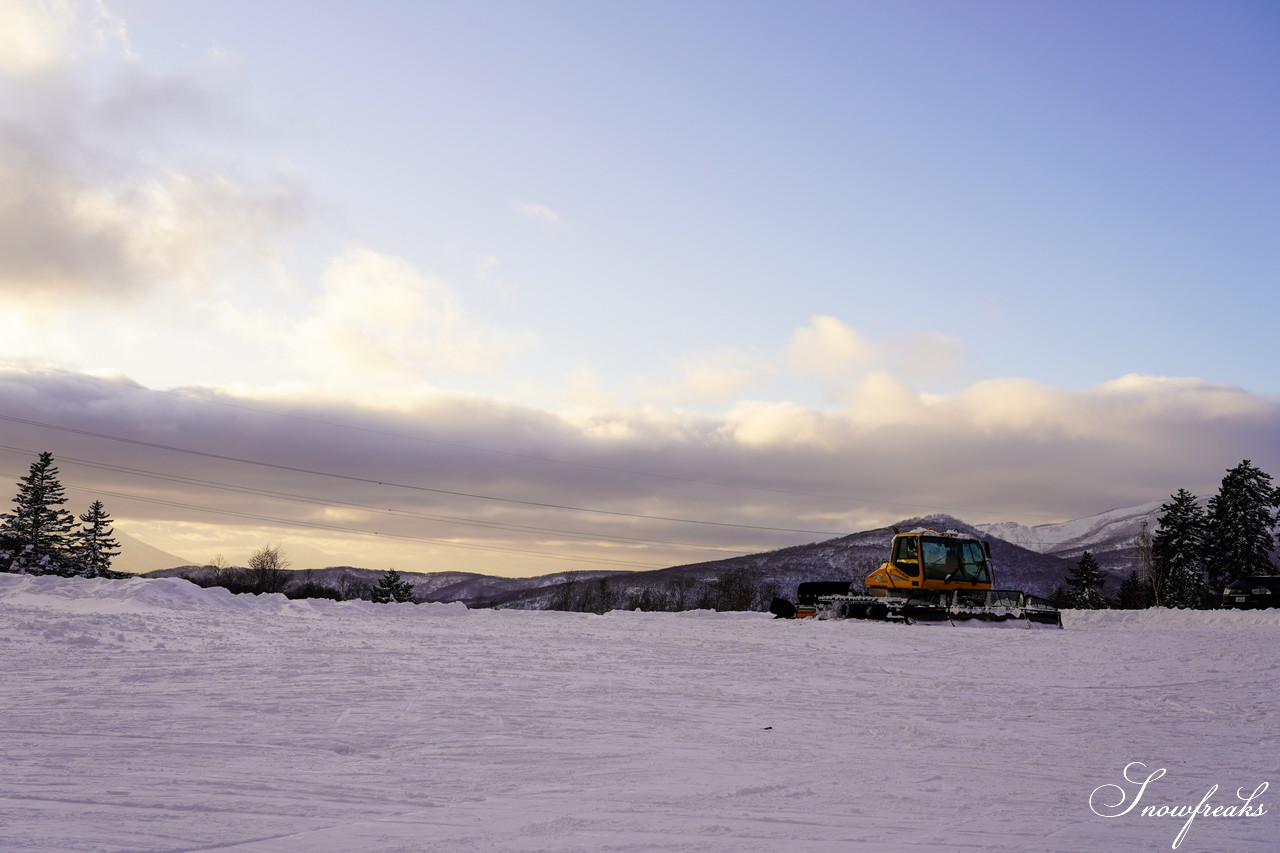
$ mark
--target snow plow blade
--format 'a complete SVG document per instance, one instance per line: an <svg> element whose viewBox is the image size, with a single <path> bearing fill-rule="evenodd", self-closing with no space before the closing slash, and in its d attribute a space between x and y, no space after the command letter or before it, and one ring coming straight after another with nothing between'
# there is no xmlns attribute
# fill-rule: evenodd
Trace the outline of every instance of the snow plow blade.
<svg viewBox="0 0 1280 853"><path fill-rule="evenodd" d="M947 620L954 624L971 624L996 627L1062 627L1061 614L1057 607L1047 600L1018 590L958 590L939 594L931 604L913 606L909 601L906 610L907 619L914 622Z"/></svg>
<svg viewBox="0 0 1280 853"><path fill-rule="evenodd" d="M780 618L857 619L873 621L894 621L911 624L975 625L985 627L1062 627L1061 616L1057 607L1045 599L1018 590L959 590L934 593L923 592L909 597L872 596L863 594L836 594L815 596L812 600L793 605L782 599L775 599L771 610Z"/></svg>

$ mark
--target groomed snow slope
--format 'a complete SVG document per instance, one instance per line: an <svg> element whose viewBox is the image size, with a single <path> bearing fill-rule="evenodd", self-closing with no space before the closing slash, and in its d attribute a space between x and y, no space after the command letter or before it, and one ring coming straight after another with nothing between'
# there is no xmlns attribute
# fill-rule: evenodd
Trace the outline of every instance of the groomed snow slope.
<svg viewBox="0 0 1280 853"><path fill-rule="evenodd" d="M1210 806L1240 805L1264 781L1272 786L1250 805L1266 812L1254 817L1197 817L1178 847L1184 851L1272 851L1280 837L1280 612L1067 613L1065 631L776 620L758 614L608 614L464 610L460 605L390 605L257 598L204 590L179 579L112 581L0 575L0 846L8 851L1129 851L1170 849L1187 819L1138 815L1148 805L1195 806L1212 787ZM1106 819L1091 811L1090 794L1103 786L1164 769L1137 809ZM1117 790L1102 788L1092 805L1105 813Z"/></svg>

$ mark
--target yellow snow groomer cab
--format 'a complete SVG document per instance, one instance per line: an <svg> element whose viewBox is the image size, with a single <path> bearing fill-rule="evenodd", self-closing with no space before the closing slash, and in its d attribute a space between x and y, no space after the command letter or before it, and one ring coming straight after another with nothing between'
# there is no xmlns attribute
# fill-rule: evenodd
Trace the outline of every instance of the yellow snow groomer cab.
<svg viewBox="0 0 1280 853"><path fill-rule="evenodd" d="M990 590L992 586L989 549L984 541L951 531L941 533L930 530L918 530L907 533L898 533L893 539L889 561L882 564L865 579L865 587L869 595L883 597L910 597L923 591Z"/></svg>

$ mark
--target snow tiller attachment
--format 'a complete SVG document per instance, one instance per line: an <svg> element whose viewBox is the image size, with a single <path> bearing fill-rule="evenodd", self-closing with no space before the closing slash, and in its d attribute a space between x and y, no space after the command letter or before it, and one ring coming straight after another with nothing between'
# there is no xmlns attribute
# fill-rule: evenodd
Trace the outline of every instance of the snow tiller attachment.
<svg viewBox="0 0 1280 853"><path fill-rule="evenodd" d="M993 590L989 548L985 543L955 531L939 532L920 529L905 534L896 531L889 560L865 578L866 593L851 593L851 583L827 581L800 583L795 603L777 597L769 609L780 618L861 619L910 623L972 624L1015 627L1062 627L1060 611L1050 601L1018 590Z"/></svg>

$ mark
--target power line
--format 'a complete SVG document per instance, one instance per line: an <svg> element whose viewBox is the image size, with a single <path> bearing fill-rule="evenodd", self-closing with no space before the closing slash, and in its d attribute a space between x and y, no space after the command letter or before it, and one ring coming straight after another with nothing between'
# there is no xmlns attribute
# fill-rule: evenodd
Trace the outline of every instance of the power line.
<svg viewBox="0 0 1280 853"><path fill-rule="evenodd" d="M389 507L380 507L346 501L324 499L271 490L229 484L196 478L153 472L61 455L57 458L60 464L71 463L75 465L164 481L190 485L242 494L253 495L325 507L343 507L371 513L388 514L403 517L519 532L551 534L623 544L632 543L660 545L699 551L738 551L714 546L649 538L594 534L585 532L481 520L411 511ZM32 454L34 450L0 445L0 450L13 453Z"/></svg>
<svg viewBox="0 0 1280 853"><path fill-rule="evenodd" d="M653 570L667 567L604 557L589 557L512 548L461 543L443 539L360 529L324 523L276 517L241 511L210 507L119 492L94 489L94 494L170 507L224 515L252 520L305 528L433 544L478 551L513 554L594 564L620 566L638 570ZM85 488L67 485L68 489L76 491L91 491Z"/></svg>
<svg viewBox="0 0 1280 853"><path fill-rule="evenodd" d="M324 500L283 492L239 486L177 475L164 474L61 455L59 461L104 470L234 492L281 499L322 506L337 506L427 520L437 520L489 528L504 529L520 532L547 533L625 544L629 542L662 545L699 550L727 550L709 546L635 537L603 536L576 531L481 521L450 516L443 516L347 502ZM605 558L582 557L492 546L483 546L459 543L444 539L365 530L324 523L282 518L140 496L135 494L101 491L100 493L129 500L295 526L437 544L466 549L573 560L602 564L631 566L643 569L654 569L663 567ZM35 422L10 416L0 415L0 420L7 420L98 437L155 447L162 449L275 468L372 483L376 481L323 472L315 472L260 462L160 445L72 428ZM1057 541L1036 541L1039 546L1053 546L1075 544L1076 539ZM29 449L0 445L0 451L28 454L36 452ZM745 525L722 525L745 527L770 531L807 532ZM615 513L609 514L648 519L660 517ZM682 519L662 519L708 524L722 524ZM426 491L440 491L424 487L402 486L406 488L419 488ZM67 486L78 491L89 491L79 487ZM597 510L582 509L587 512L610 512ZM5 475L17 478L22 475L9 473ZM378 483L382 485L399 485L390 483ZM836 537L846 534L828 534Z"/></svg>
<svg viewBox="0 0 1280 853"><path fill-rule="evenodd" d="M136 383L102 377L93 377L97 380L148 393L164 394L179 399L198 402L325 426L481 453L593 470L725 488L882 506L894 506L918 510L979 513L992 515L1011 514L1054 517L1046 513L984 509L968 507L950 507L889 501L860 497L851 497L695 478L577 461L477 446L388 430L379 429L280 411L170 390L144 388Z"/></svg>
<svg viewBox="0 0 1280 853"><path fill-rule="evenodd" d="M825 536L842 536L844 532L821 531L712 521L632 513L478 494L407 484L248 459L135 439L6 415L0 415L0 420L149 448L223 461L314 476L318 476L372 485L476 499L562 510L630 518L731 528Z"/></svg>

